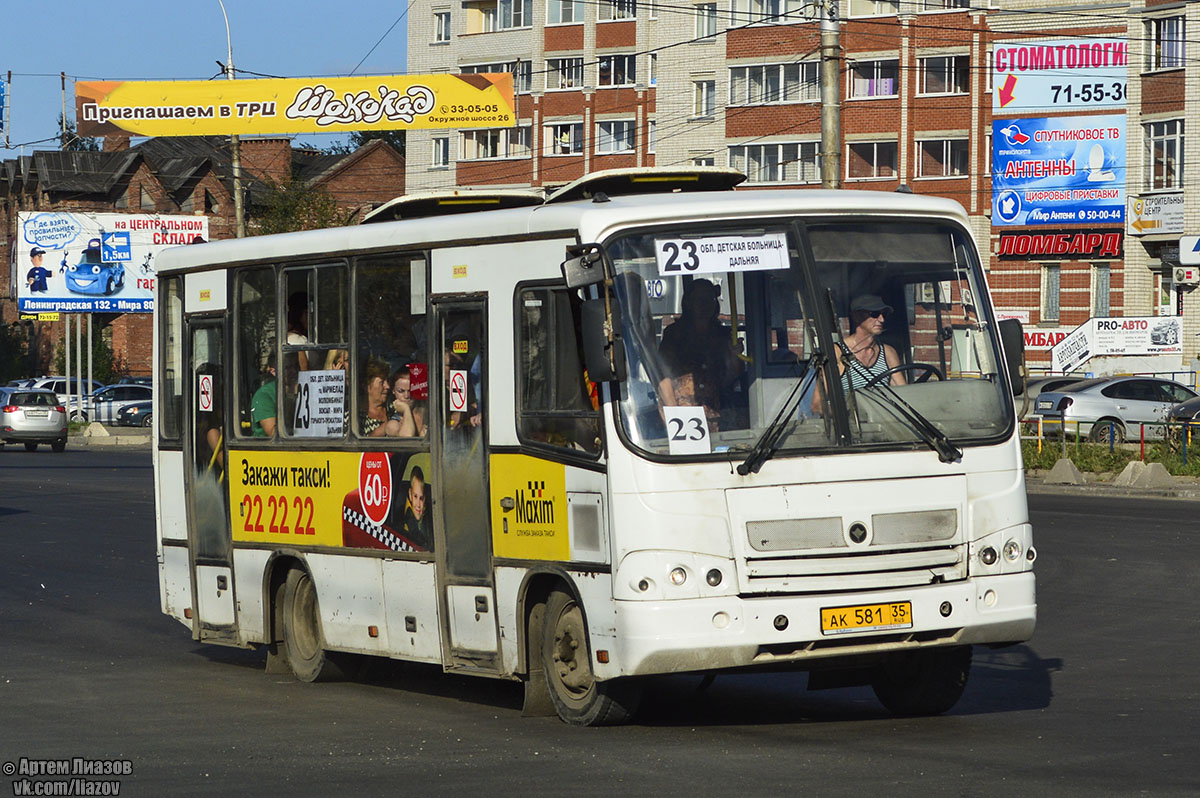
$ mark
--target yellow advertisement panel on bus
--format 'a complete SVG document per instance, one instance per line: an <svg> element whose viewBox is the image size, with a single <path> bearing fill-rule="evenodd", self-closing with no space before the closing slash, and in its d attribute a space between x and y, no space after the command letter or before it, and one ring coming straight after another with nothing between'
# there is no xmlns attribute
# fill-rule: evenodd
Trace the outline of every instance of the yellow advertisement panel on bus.
<svg viewBox="0 0 1200 798"><path fill-rule="evenodd" d="M76 115L79 135L183 136L306 133L341 133L360 130L511 127L515 121L512 73L485 74L441 74L330 78L307 78L195 81L80 81L76 83Z"/></svg>
<svg viewBox="0 0 1200 798"><path fill-rule="evenodd" d="M492 514L493 551L496 557L535 560L568 561L570 553L565 465L519 454L494 454L490 459L492 506L502 510Z"/></svg>
<svg viewBox="0 0 1200 798"><path fill-rule="evenodd" d="M433 526L430 514L432 490L429 453L288 452L255 450L230 450L228 476L232 536L234 541L309 546L313 545L412 552L429 551L433 546Z"/></svg>

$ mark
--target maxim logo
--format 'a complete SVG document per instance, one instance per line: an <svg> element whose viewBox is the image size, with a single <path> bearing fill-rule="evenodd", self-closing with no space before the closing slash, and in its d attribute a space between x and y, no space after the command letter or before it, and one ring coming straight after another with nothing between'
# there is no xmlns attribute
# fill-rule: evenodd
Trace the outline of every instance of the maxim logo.
<svg viewBox="0 0 1200 798"><path fill-rule="evenodd" d="M549 525L554 523L554 509L552 499L543 498L545 487L545 481L527 481L527 490L517 490L515 511L517 523L545 524Z"/></svg>

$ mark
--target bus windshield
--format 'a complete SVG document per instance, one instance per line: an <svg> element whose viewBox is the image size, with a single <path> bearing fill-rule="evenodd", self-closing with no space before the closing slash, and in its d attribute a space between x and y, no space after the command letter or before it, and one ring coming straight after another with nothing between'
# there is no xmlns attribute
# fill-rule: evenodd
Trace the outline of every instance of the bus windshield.
<svg viewBox="0 0 1200 798"><path fill-rule="evenodd" d="M1012 429L1012 403L1005 398L1000 352L973 243L965 231L951 224L885 220L817 221L805 225L786 221L697 231L695 226L632 232L609 241L629 377L621 385L619 417L632 445L656 456L732 456L761 446L766 432L777 450L808 450L905 445L958 453L957 445L999 438Z"/></svg>

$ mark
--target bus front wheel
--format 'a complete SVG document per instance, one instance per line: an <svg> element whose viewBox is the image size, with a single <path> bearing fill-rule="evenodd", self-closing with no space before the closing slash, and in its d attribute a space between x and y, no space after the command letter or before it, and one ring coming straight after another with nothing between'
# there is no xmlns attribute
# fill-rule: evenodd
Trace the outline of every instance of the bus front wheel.
<svg viewBox="0 0 1200 798"><path fill-rule="evenodd" d="M632 717L640 698L640 688L627 680L597 681L594 676L582 609L573 597L563 590L556 590L550 594L546 605L542 645L543 668L552 702L559 717L570 725L591 726L622 724Z"/></svg>
<svg viewBox="0 0 1200 798"><path fill-rule="evenodd" d="M969 645L946 648L934 648L895 653L888 656L876 672L872 682L874 692L885 708L896 715L907 716L934 715L941 714L955 705L964 691L972 661L972 650Z"/></svg>
<svg viewBox="0 0 1200 798"><path fill-rule="evenodd" d="M288 662L295 677L304 682L326 681L337 677L339 672L324 649L324 643L320 625L316 589L311 577L304 569L294 568L288 572L283 595L283 633Z"/></svg>

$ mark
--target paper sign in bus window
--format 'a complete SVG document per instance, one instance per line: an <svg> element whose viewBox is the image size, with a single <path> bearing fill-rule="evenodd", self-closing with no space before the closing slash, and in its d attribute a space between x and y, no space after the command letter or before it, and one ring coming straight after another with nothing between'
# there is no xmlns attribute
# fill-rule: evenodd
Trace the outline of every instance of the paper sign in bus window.
<svg viewBox="0 0 1200 798"><path fill-rule="evenodd" d="M468 402L468 373L464 370L451 370L449 377L449 408L451 412L463 412L467 410Z"/></svg>
<svg viewBox="0 0 1200 798"><path fill-rule="evenodd" d="M340 437L343 433L345 417L345 370L335 369L305 371L299 372L295 413L294 434L299 437Z"/></svg>
<svg viewBox="0 0 1200 798"><path fill-rule="evenodd" d="M703 406L664 406L663 411L667 429L669 450L672 455L710 454L711 450L711 439L705 412Z"/></svg>
<svg viewBox="0 0 1200 798"><path fill-rule="evenodd" d="M780 232L749 236L718 236L655 240L655 253L659 274L663 276L678 276L686 274L717 274L732 272L785 269L789 266L786 233Z"/></svg>

